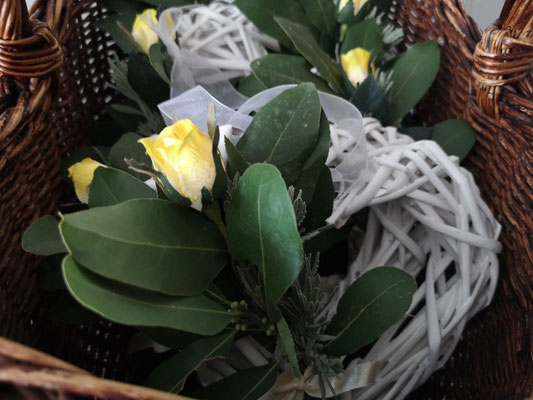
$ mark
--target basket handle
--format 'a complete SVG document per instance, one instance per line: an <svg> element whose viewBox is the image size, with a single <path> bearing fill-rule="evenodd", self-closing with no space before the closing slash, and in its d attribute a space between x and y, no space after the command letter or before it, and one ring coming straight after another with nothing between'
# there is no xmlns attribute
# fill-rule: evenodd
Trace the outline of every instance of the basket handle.
<svg viewBox="0 0 533 400"><path fill-rule="evenodd" d="M498 121L500 120L500 95L502 87L513 83L517 92L527 97L533 96L533 82L530 78L533 64L533 0L506 0L500 17L494 24L487 28L475 49L471 80L471 97L472 101L470 112L474 112L488 116Z"/></svg>
<svg viewBox="0 0 533 400"><path fill-rule="evenodd" d="M18 78L37 78L48 74L60 67L63 61L62 48L46 23L30 18L25 0L3 0L0 9L0 77L7 76Z"/></svg>

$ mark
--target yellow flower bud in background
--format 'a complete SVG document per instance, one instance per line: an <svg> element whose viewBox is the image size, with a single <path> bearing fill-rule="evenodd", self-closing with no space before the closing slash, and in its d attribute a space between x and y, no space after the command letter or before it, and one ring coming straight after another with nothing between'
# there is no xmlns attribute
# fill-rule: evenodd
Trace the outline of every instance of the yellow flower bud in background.
<svg viewBox="0 0 533 400"><path fill-rule="evenodd" d="M80 162L74 164L68 168L69 178L73 181L76 195L80 202L88 204L90 187L93 180L95 170L99 167L104 167L106 166L90 158L86 158Z"/></svg>
<svg viewBox="0 0 533 400"><path fill-rule="evenodd" d="M369 68L372 70L372 74L375 75L375 67L370 62L371 53L364 48L358 47L341 56L341 64L349 80L354 87L356 87L363 82L370 74Z"/></svg>
<svg viewBox="0 0 533 400"><path fill-rule="evenodd" d="M166 128L156 137L146 138L138 141L145 147L147 153L151 159L154 169L162 173L167 179L174 189L193 203L193 207L200 209L201 205L202 190L204 187L211 191L216 177L216 170L212 150L212 139L203 133L189 120L181 120Z"/></svg>
<svg viewBox="0 0 533 400"><path fill-rule="evenodd" d="M146 9L143 13L137 15L132 28L132 35L135 41L146 54L148 54L150 47L158 42L159 38L155 30L158 26L157 13L155 9Z"/></svg>
<svg viewBox="0 0 533 400"><path fill-rule="evenodd" d="M352 1L354 8L354 15L357 15L361 9L368 1L369 0L352 0ZM339 11L340 11L347 5L350 0L340 0L339 7Z"/></svg>

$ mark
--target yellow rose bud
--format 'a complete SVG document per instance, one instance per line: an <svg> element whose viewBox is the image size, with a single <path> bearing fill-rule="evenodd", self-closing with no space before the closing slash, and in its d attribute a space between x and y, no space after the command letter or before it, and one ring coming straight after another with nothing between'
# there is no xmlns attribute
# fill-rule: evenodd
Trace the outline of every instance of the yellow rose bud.
<svg viewBox="0 0 533 400"><path fill-rule="evenodd" d="M95 170L99 167L104 167L106 166L90 158L86 158L80 162L74 164L68 168L69 178L73 181L76 194L80 202L88 204L90 187L93 180Z"/></svg>
<svg viewBox="0 0 533 400"><path fill-rule="evenodd" d="M132 35L135 41L146 54L148 54L150 47L158 42L159 38L155 30L158 26L157 13L155 9L146 9L143 13L137 15L132 28Z"/></svg>
<svg viewBox="0 0 533 400"><path fill-rule="evenodd" d="M371 53L363 48L358 47L341 56L341 64L349 80L355 88L356 87L363 82L368 76L370 67L374 76L375 74L375 67L370 62Z"/></svg>
<svg viewBox="0 0 533 400"><path fill-rule="evenodd" d="M162 173L166 177L173 188L183 196L191 200L194 208L201 209L202 188L212 189L216 176L216 171L212 151L212 140L198 129L189 119L181 120L166 128L155 138L146 138L138 141L145 147L147 153L151 159L154 169Z"/></svg>
<svg viewBox="0 0 533 400"><path fill-rule="evenodd" d="M357 15L361 9L368 1L369 0L352 0L354 8L354 15ZM349 0L340 0L339 7L339 11L341 10L348 4Z"/></svg>

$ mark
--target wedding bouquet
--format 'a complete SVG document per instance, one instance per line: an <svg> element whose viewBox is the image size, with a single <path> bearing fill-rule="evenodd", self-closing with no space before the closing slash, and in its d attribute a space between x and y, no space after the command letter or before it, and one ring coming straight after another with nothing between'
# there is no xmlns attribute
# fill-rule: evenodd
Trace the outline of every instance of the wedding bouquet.
<svg viewBox="0 0 533 400"><path fill-rule="evenodd" d="M422 140L432 138L453 156L464 157L474 142L474 131L465 121L449 121L430 128L413 126L414 119L409 114L430 87L439 69L439 46L433 42L415 44L404 52L397 50L404 33L384 18L392 1L291 0L287 1L237 0L234 5L215 3L199 7L171 8L177 1L153 0L134 1L101 0L111 13L97 25L109 33L121 50L110 59L115 88L123 97L108 107L107 115L87 131L93 146L70 156L64 172L73 182L81 210L40 218L26 231L22 244L27 251L51 257L45 282L56 289L59 269L66 289L81 306L110 321L137 328L147 342L165 346L169 354L145 381L151 387L204 399L224 398L237 399L331 397L373 384L387 359L363 360L371 344L387 332L387 340L409 334L408 324L423 307L417 294L430 290L426 281L418 291L415 279L424 283L419 266L395 257L400 265L375 265L374 260L342 283L332 273L346 273L344 266L331 265L331 259L347 264L373 250L361 245L366 231L376 236L374 213L361 206L347 207L365 187L373 194L402 189L397 183L372 184L363 129L380 130L377 120L361 117L360 112ZM448 212L448 206L430 196L448 196L449 183L460 171L458 167L431 165L422 177L398 160L390 165L416 180L412 190L435 181L424 201ZM482 242L479 263L496 264L495 257L483 251L499 248L492 235L492 217L482 202L463 187L476 229L490 220L486 241L464 238L473 245ZM389 143L374 132L379 154L413 144L412 139L396 139L397 129L388 132ZM236 361L240 354L255 360L218 368L218 376L201 369L223 359ZM404 244L416 254L417 263L435 246L417 245L409 238ZM57 310L64 318L66 306L79 318L87 315L63 296ZM448 264L439 265L439 290L456 285L442 280ZM441 156L437 146L420 144L416 149ZM439 223L449 223L453 218L436 214L432 217ZM197 369L200 387L187 381ZM338 257L339 244L350 257ZM478 282L487 282L492 275L481 274ZM461 185L474 184L460 176ZM444 238L444 248L454 249Z"/></svg>

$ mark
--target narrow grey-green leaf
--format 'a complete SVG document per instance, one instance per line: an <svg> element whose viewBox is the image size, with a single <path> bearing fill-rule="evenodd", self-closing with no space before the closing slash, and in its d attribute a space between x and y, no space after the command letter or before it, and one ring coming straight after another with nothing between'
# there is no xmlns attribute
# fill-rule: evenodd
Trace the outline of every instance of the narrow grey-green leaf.
<svg viewBox="0 0 533 400"><path fill-rule="evenodd" d="M440 63L440 51L437 43L433 41L422 42L413 45L404 52L395 63L392 68L393 74L393 84L389 94L390 113L389 118L389 123L395 123L406 115L422 98L431 86L438 72Z"/></svg>
<svg viewBox="0 0 533 400"><path fill-rule="evenodd" d="M298 51L317 69L319 73L332 87L339 94L343 94L343 85L341 68L332 58L321 49L319 44L308 28L302 25L284 18L275 18L276 21L291 40Z"/></svg>
<svg viewBox="0 0 533 400"><path fill-rule="evenodd" d="M235 332L231 332L219 336L202 339L192 344L164 362L155 369L150 375L145 383L146 386L159 390L174 393L179 393L182 389L188 376L197 369L205 362L211 359L219 357L225 357L229 352L232 345Z"/></svg>
<svg viewBox="0 0 533 400"><path fill-rule="evenodd" d="M111 279L146 289L173 295L184 296L194 295L202 292L216 276L225 265L227 256L224 240L216 226L196 212L168 201L156 199L138 199L106 207L100 207L64 216L60 229L69 251L80 264L94 272Z"/></svg>
<svg viewBox="0 0 533 400"><path fill-rule="evenodd" d="M274 166L266 164L256 164L249 167L241 179L227 211L227 237L228 247L232 256L236 259L250 261L258 265L261 272L261 282L264 295L270 310L274 313L275 306L285 292L296 279L301 269L303 261L303 251L302 242L297 229L293 207L284 182L279 172Z"/></svg>
<svg viewBox="0 0 533 400"><path fill-rule="evenodd" d="M245 134L237 146L244 158L251 163L265 162L275 165L281 172L287 184L292 184L298 179L303 165L314 147L318 136L321 108L318 94L313 84L305 83L285 91L271 101L257 112Z"/></svg>
<svg viewBox="0 0 533 400"><path fill-rule="evenodd" d="M103 278L82 267L70 256L66 256L62 265L64 279L69 291L80 304L107 319L124 325L163 327L204 335L215 335L225 328L232 318L221 306L201 295L190 297L173 297L159 293L142 290Z"/></svg>
<svg viewBox="0 0 533 400"><path fill-rule="evenodd" d="M295 348L293 336L285 319L282 316L278 321L276 325L281 340L290 365L292 370L296 377L300 377L301 373Z"/></svg>
<svg viewBox="0 0 533 400"><path fill-rule="evenodd" d="M327 83L320 77L310 71L311 65L302 57L284 54L270 54L252 62L251 67L257 79L269 88L285 84L298 84L308 82L314 83L317 89L326 92L332 92Z"/></svg>
<svg viewBox="0 0 533 400"><path fill-rule="evenodd" d="M22 238L22 248L27 252L34 254L45 256L68 252L61 238L58 226L58 221L52 216L48 215L40 218L32 223L25 231Z"/></svg>
<svg viewBox="0 0 533 400"><path fill-rule="evenodd" d="M339 301L336 314L332 319L326 330L326 334L336 337L324 346L323 350L326 354L340 356L352 353L375 340L389 328L403 317L411 305L413 295L416 290L416 283L413 277L405 272L396 268L388 267L378 267L364 274L351 285Z"/></svg>
<svg viewBox="0 0 533 400"><path fill-rule="evenodd" d="M432 130L431 139L438 143L448 155L454 155L458 157L462 160L467 156L474 144L476 139L476 132L468 122L464 120L448 120L433 126Z"/></svg>
<svg viewBox="0 0 533 400"><path fill-rule="evenodd" d="M311 22L319 31L326 31L330 34L334 34L337 27L335 5L333 1L327 0L299 0L308 17Z"/></svg>
<svg viewBox="0 0 533 400"><path fill-rule="evenodd" d="M144 183L131 175L118 169L99 167L95 171L89 194L89 208L114 205L124 202L128 200L144 198L156 198L157 194L154 190Z"/></svg>
<svg viewBox="0 0 533 400"><path fill-rule="evenodd" d="M278 372L278 364L274 363L259 367L239 371L229 377L216 382L200 390L194 394L195 397L204 400L218 400L222 399L241 400L257 400L271 389L275 384Z"/></svg>

